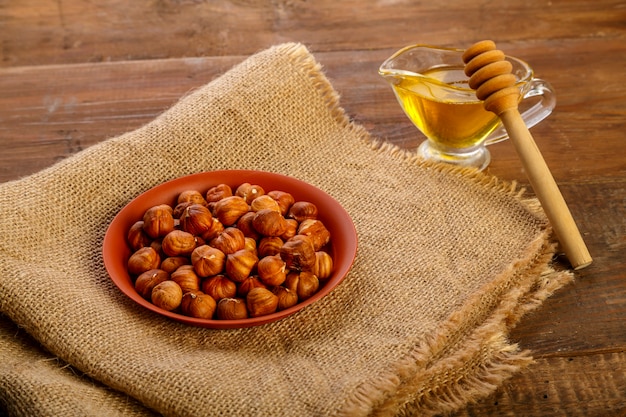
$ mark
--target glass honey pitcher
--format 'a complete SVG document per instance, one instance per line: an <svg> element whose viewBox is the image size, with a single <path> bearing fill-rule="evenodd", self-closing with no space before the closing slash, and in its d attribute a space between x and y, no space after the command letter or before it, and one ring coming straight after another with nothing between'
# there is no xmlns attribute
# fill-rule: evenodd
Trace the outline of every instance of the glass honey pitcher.
<svg viewBox="0 0 626 417"><path fill-rule="evenodd" d="M426 139L417 149L417 153L424 158L483 170L490 163L490 154L486 146L508 139L508 135L495 114L484 109L482 101L477 99L475 91L468 86L469 77L464 74L463 49L448 48L426 45L414 45L403 48L384 61L379 69L379 74L389 82L402 109ZM530 128L546 118L552 111L556 103L554 91L551 85L545 81L535 77L532 68L522 60L507 55L506 59L514 66L512 72L517 78L516 86L520 89L520 112L526 124Z"/></svg>

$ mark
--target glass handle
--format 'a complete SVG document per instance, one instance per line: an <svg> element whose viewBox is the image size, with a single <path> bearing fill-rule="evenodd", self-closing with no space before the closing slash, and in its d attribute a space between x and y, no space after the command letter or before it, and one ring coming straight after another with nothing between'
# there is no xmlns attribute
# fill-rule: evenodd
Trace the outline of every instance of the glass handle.
<svg viewBox="0 0 626 417"><path fill-rule="evenodd" d="M528 90L524 93L518 108L523 119L527 127L531 128L550 115L556 104L556 99L553 87L547 81L537 78L533 78L527 85ZM501 122L496 129L489 135L485 141L486 146L508 139L507 133Z"/></svg>

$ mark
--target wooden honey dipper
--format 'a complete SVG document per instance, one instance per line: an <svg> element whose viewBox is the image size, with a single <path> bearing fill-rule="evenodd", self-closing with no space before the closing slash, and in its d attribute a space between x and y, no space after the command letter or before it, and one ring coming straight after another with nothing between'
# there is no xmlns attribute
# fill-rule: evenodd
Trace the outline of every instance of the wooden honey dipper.
<svg viewBox="0 0 626 417"><path fill-rule="evenodd" d="M515 85L516 77L511 73L512 65L506 60L503 51L497 50L494 41L486 40L473 45L465 51L462 57L465 64L465 73L469 78L469 87L476 90L477 99L484 101L484 108L499 116L516 150L526 172L530 183L541 204L570 263L574 269L581 269L591 264L592 259L562 195L551 173L518 110L520 91Z"/></svg>

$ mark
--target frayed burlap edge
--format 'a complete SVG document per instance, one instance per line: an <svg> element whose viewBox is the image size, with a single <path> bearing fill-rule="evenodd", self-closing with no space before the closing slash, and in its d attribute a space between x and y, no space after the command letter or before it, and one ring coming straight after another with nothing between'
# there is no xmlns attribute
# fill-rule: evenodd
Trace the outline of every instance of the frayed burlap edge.
<svg viewBox="0 0 626 417"><path fill-rule="evenodd" d="M524 271L525 278L519 287L512 288L501 300L500 304L491 314L488 319L469 334L455 334L456 330L464 327L461 323L470 312L465 309L455 312L436 334L422 344L380 379L393 380L393 386L387 383L389 390L386 398L380 383L373 383L377 390L373 398L367 395L368 386L362 386L364 398L375 399L370 414L383 416L394 415L435 415L455 411L474 401L492 394L504 381L533 362L531 352L527 350L521 351L517 345L508 341L508 333L524 314L536 307L556 290L571 281L571 274L564 272L556 272L542 265L542 261L551 258L552 252L549 245L544 247L544 256ZM452 338L461 339L462 335L463 344L456 342L450 343Z"/></svg>
<svg viewBox="0 0 626 417"><path fill-rule="evenodd" d="M457 411L468 404L490 395L505 381L534 362L531 350L521 350L517 344L508 341L509 333L524 315L538 307L555 292L573 281L575 275L570 271L556 271L552 266L552 261L558 252L558 243L538 199L527 196L525 188L471 168L462 168L423 160L412 152L375 138L366 137L373 149L419 165L425 168L465 177L469 180L515 199L532 214L546 223L544 229L522 257L469 299L464 308L453 313L437 331L392 368L375 380L363 383L352 397L347 399L339 416L374 415L378 416L411 415L435 416ZM462 322L470 315L477 298L495 294L502 294L487 318L474 320L475 327L469 327L471 332L458 332Z"/></svg>
<svg viewBox="0 0 626 417"><path fill-rule="evenodd" d="M551 261L557 252L558 244L538 200L527 196L525 190L514 182L508 182L470 168L463 168L423 160L414 153L378 138L372 137L365 127L352 123L339 101L340 97L324 74L322 66L312 58L307 48L300 44L282 45L293 61L309 77L324 99L331 115L341 127L349 129L375 151L430 169L464 177L482 186L514 198L532 214L543 220L546 225L541 235L520 259L473 297L479 297L493 292L497 286L507 286L516 281L516 287L500 288L501 298L488 317L475 321L476 326L469 328L471 334L456 334L456 343L450 344L450 337L459 328L459 321L466 317L474 304L471 300L459 311L453 314L430 339L418 346L393 368L373 381L367 381L344 403L339 415L433 415L449 413L492 393L506 380L533 362L531 353L508 341L508 333L524 315L538 306L553 293L574 280L571 271L555 271L551 266Z"/></svg>

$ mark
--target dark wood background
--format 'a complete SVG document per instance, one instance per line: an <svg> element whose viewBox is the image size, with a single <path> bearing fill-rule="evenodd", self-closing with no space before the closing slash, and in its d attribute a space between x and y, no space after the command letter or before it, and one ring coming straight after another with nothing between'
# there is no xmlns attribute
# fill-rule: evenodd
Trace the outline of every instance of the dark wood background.
<svg viewBox="0 0 626 417"><path fill-rule="evenodd" d="M215 0L99 0L0 0L0 181L5 182L31 174L93 144L141 126L175 103L185 93L210 81L250 55L275 44L291 41L304 43L323 66L349 115L374 135L411 149L423 140L399 108L388 85L377 74L378 65L394 51L409 44L423 43L464 48L481 39L493 39L505 53L521 57L532 65L538 77L548 80L557 91L557 107L550 117L531 130L568 203L594 258L593 265L576 273L576 282L558 292L537 310L523 319L510 338L535 354L536 363L504 384L491 396L459 412L458 416L595 416L626 415L626 34L626 2L614 0L497 0L493 1L329 0ZM501 178L528 183L510 142L490 146L493 160L487 171Z"/></svg>

